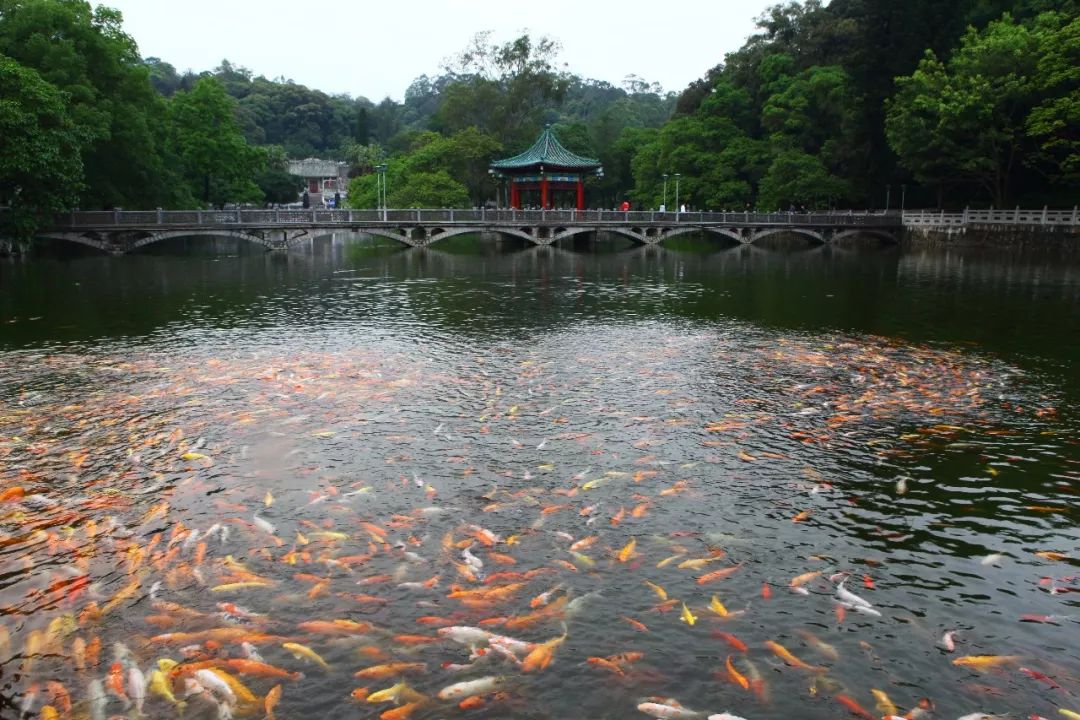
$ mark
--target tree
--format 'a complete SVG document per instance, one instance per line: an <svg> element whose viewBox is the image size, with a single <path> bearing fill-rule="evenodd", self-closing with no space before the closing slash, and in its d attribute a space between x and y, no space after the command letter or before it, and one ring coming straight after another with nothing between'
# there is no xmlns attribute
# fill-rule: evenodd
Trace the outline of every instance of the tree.
<svg viewBox="0 0 1080 720"><path fill-rule="evenodd" d="M164 102L152 88L148 69L142 64L135 41L123 32L121 13L101 5L95 9L83 0L0 0L0 52L39 73L43 79L65 94L68 114L78 135L85 180L80 204L91 207L150 207L181 202L165 151L167 116Z"/></svg>
<svg viewBox="0 0 1080 720"><path fill-rule="evenodd" d="M812 156L799 149L788 149L775 156L760 184L758 196L758 207L765 210L784 209L792 204L821 208L827 207L831 199L845 197L850 190L843 179L831 175L819 157Z"/></svg>
<svg viewBox="0 0 1080 720"><path fill-rule="evenodd" d="M971 27L946 65L929 51L913 75L897 79L898 91L887 107L886 134L901 163L921 180L941 183L952 180L981 186L999 208L1010 201L1012 179L1024 156L1025 124L1035 102L1039 41L1028 26L1018 24L1007 14L980 32Z"/></svg>
<svg viewBox="0 0 1080 720"><path fill-rule="evenodd" d="M263 164L264 169L255 177L255 182L267 202L284 204L294 202L304 186L304 179L288 173L289 161L284 149L279 146L266 146L259 149L266 155Z"/></svg>
<svg viewBox="0 0 1080 720"><path fill-rule="evenodd" d="M545 111L561 103L571 83L571 75L556 68L559 45L547 37L533 38L526 33L501 45L492 43L488 31L476 35L469 46L445 67L452 80L443 91L441 104L433 119L433 126L449 134L472 126L492 135L509 148L523 147L534 138L542 123Z"/></svg>
<svg viewBox="0 0 1080 720"><path fill-rule="evenodd" d="M0 158L0 205L8 209L0 215L0 240L30 241L40 224L48 221L50 214L71 209L76 202L81 185L83 167L79 153L79 138L75 127L66 110L66 99L60 91L42 79L36 71L23 67L10 58L0 55L0 135L5 143Z"/></svg>
<svg viewBox="0 0 1080 720"><path fill-rule="evenodd" d="M1035 82L1042 100L1027 117L1026 130L1038 143L1040 152L1032 158L1032 164L1047 167L1053 181L1075 183L1080 179L1080 16L1074 15L1070 22L1063 14L1048 13L1039 17L1036 28L1041 43Z"/></svg>
<svg viewBox="0 0 1080 720"><path fill-rule="evenodd" d="M178 93L172 102L173 144L183 168L183 176L193 194L204 203L218 205L228 202L242 202L261 201L262 195L253 178L260 172L265 161L265 154L247 144L240 131L234 112L235 102L229 98L220 82L213 78L206 77L199 80L189 92Z"/></svg>

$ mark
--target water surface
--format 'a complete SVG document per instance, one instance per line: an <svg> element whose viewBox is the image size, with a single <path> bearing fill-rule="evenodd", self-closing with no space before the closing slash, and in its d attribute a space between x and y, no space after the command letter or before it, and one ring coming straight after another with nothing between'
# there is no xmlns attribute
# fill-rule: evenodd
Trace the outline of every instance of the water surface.
<svg viewBox="0 0 1080 720"><path fill-rule="evenodd" d="M1077 517L1080 267L1052 256L955 250L915 251L868 242L826 249L793 244L735 248L696 238L661 249L605 243L539 249L461 239L423 251L324 239L289 255L196 252L180 244L122 258L80 256L0 266L0 470L4 567L0 590L4 718L41 710L61 682L81 715L117 660L129 691L132 665L147 675L161 657L226 666L251 640L267 663L305 676L291 681L237 674L259 703L239 701L238 714L262 718L262 696L282 683L278 717L374 717L395 707L350 698L355 687L375 692L403 678L426 699L389 717L626 718L646 697L675 698L689 710L754 717L843 717L848 699L880 717L887 708L870 690L883 690L903 715L929 697L940 718L982 712L1054 716L1060 707L1080 710ZM547 668L523 667L481 642L473 649L439 635L445 626L478 626L535 644L559 638ZM451 683L489 676L501 678L472 710L434 696ZM361 669L397 661L414 665L382 678L354 678ZM176 717L172 703L152 693L143 706L148 717ZM282 647L291 641L318 653L329 670ZM982 668L954 660L981 655L1016 656ZM213 715L214 704L194 697L186 716ZM872 606L838 602L837 583ZM770 643L780 644L812 669L791 666ZM124 703L108 693L107 714L125 714ZM942 647L946 631L955 631L955 651Z"/></svg>

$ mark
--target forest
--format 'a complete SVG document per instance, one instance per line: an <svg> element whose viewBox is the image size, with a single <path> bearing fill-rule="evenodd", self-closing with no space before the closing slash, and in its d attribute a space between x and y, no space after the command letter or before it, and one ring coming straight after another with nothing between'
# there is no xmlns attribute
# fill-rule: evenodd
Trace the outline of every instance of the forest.
<svg viewBox="0 0 1080 720"><path fill-rule="evenodd" d="M525 149L547 123L568 149L602 160L605 173L588 186L590 206L610 207L628 198L637 207L658 207L665 175L681 174L684 199L695 209L822 207L882 208L888 196L911 207L1073 205L1080 182L1080 22L1078 0L847 0L788 2L771 7L757 19L757 32L681 92L667 92L637 75L615 84L572 74L560 65L558 40L525 34L502 43L481 31L433 75L418 77L398 100L330 95L283 78L269 79L224 60L213 71L180 72L163 58L142 57L119 12L80 0L0 0L0 234L27 239L55 213L74 209L150 209L293 201L301 184L286 172L288 159L315 156L349 162L351 207L375 206L374 166L387 163L390 206L477 206L496 197L487 163Z"/></svg>

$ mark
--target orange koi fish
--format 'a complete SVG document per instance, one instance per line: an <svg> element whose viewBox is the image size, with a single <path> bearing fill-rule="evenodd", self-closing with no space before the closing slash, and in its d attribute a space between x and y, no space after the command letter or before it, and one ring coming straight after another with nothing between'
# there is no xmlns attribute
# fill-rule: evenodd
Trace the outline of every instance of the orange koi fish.
<svg viewBox="0 0 1080 720"><path fill-rule="evenodd" d="M427 663L394 662L370 667L357 671L354 676L361 679L382 679L394 676L408 672L417 672L422 673L427 672Z"/></svg>
<svg viewBox="0 0 1080 720"><path fill-rule="evenodd" d="M861 706L858 702L844 694L838 694L834 696L837 701L853 714L867 720L878 720L878 717Z"/></svg>
<svg viewBox="0 0 1080 720"><path fill-rule="evenodd" d="M603 668L623 677L625 673L621 667L616 663L606 658L593 656L595 657L588 657L587 662L591 665Z"/></svg>
<svg viewBox="0 0 1080 720"><path fill-rule="evenodd" d="M827 668L809 665L796 657L782 645L770 640L763 643L775 654L791 666L814 672L825 672Z"/></svg>
<svg viewBox="0 0 1080 720"><path fill-rule="evenodd" d="M977 669L998 667L1002 665L1014 663L1020 659L1019 656L1011 655L979 655L975 656L965 656L959 657L953 660L952 665L971 667Z"/></svg>
<svg viewBox="0 0 1080 720"><path fill-rule="evenodd" d="M221 663L240 674L264 678L298 680L304 677L302 673L290 671L265 663L243 658L228 658Z"/></svg>
<svg viewBox="0 0 1080 720"><path fill-rule="evenodd" d="M702 585L729 577L742 567L743 563L736 564L737 565L707 573L697 578L697 584Z"/></svg>
<svg viewBox="0 0 1080 720"><path fill-rule="evenodd" d="M710 634L716 638L724 640L732 649L741 652L747 652L748 648L745 643L738 638L733 634L721 631L714 631Z"/></svg>
<svg viewBox="0 0 1080 720"><path fill-rule="evenodd" d="M535 670L544 670L549 666L553 658L554 651L566 640L566 634L547 641L536 646L525 658L522 664L522 670L525 672L531 672Z"/></svg>
<svg viewBox="0 0 1080 720"><path fill-rule="evenodd" d="M726 668L728 679L735 684L740 686L745 690L749 690L750 686L749 680L736 669L732 660L732 656L729 655L726 660L725 666Z"/></svg>

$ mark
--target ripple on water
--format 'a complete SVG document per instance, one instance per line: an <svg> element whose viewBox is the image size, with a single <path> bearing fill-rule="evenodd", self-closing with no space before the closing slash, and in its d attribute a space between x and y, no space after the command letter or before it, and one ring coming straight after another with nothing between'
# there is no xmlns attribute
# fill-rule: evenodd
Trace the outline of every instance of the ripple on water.
<svg viewBox="0 0 1080 720"><path fill-rule="evenodd" d="M364 296L364 314L335 302L234 332L223 329L179 337L167 330L141 342L89 351L8 352L0 365L0 455L4 497L1 654L12 669L4 697L37 710L49 695L31 696L33 684L57 679L83 704L87 678L107 675L115 642L125 642L144 669L157 659L239 652L234 636L247 633L268 662L306 674L285 684L279 715L355 713L349 695L359 668L391 661L427 663L409 682L427 697L455 680L493 674L509 676L503 690L485 700L491 717L629 717L642 696L676 697L692 709L745 715L835 717L843 694L873 710L870 688L885 689L904 712L931 696L944 717L980 709L1053 714L1056 698L1014 668L982 673L953 665L937 644L944 630L959 629L960 654L1012 654L1076 691L1075 561L1032 553L1075 551L1075 512L1069 482L1068 435L1037 412L1050 402L1006 364L971 352L863 335L790 332L727 320L695 323L597 319L573 286L559 291L579 321L522 332L493 326L488 337L447 329L486 286L461 292L451 284L338 278L335 292ZM567 633L547 671L525 673L491 651L460 676L441 666L468 662L469 648L422 638L449 624L484 626L537 643ZM841 576L883 616L837 610L834 584ZM308 620L370 622L370 632L300 630ZM790 668L763 644L771 639L827 673ZM331 665L327 672L280 647L289 640L307 645ZM723 666L729 656L758 684L750 692L730 682ZM613 671L585 661L627 651L645 655ZM103 644L97 665L78 671L82 643ZM642 304L664 292L660 285L630 288ZM431 700L414 717L442 717L450 708ZM242 677L260 698L278 681ZM1057 626L1018 622L1023 614L1047 615ZM154 716L174 715L165 700L154 698ZM589 296L625 290L585 283ZM819 572L797 593L791 578ZM738 567L728 577L707 580L708 572ZM679 603L665 605L647 579ZM697 621L679 621L683 602ZM406 306L408 320L384 321ZM484 564L471 571L465 549ZM748 646L735 651L725 632ZM709 609L714 596L728 615Z"/></svg>

